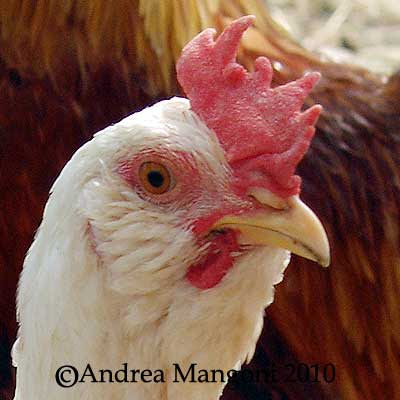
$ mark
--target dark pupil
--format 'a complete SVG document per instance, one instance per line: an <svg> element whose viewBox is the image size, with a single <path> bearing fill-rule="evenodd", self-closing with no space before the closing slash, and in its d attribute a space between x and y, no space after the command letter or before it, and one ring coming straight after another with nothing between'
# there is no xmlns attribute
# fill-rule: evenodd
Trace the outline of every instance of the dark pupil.
<svg viewBox="0 0 400 400"><path fill-rule="evenodd" d="M162 186L164 182L164 178L162 174L158 171L152 171L147 174L148 181L153 187L158 188Z"/></svg>

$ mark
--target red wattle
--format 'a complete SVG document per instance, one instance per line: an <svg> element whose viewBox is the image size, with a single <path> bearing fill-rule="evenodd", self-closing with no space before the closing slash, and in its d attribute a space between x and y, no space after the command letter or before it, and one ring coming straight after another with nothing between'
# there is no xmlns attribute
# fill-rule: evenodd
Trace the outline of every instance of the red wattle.
<svg viewBox="0 0 400 400"><path fill-rule="evenodd" d="M196 287L200 289L207 289L212 288L218 284L233 265L234 259L232 252L238 251L240 246L237 241L237 233L233 231L228 231L218 235L212 240L207 253L203 259L190 267L187 273L187 279Z"/></svg>

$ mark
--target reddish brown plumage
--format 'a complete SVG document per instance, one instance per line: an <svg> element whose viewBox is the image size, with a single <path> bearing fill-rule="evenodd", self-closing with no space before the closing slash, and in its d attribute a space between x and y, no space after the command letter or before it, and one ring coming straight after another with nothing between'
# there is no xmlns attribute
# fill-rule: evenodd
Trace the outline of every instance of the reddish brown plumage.
<svg viewBox="0 0 400 400"><path fill-rule="evenodd" d="M292 261L284 281L277 289L276 301L268 310L268 318L251 368L258 368L268 360L280 365L289 360L316 363L334 362L337 372L335 383L322 386L284 383L248 385L225 392L225 399L264 398L273 391L279 399L286 393L289 398L333 398L338 392L346 399L396 398L395 388L400 380L400 319L398 294L400 290L399 218L400 186L399 178L400 76L395 74L387 83L380 77L361 69L322 61L297 45L272 23L260 1L222 1L189 3L203 11L202 16L182 1L160 3L162 21L157 25L150 8L158 1L146 1L139 7L138 1L90 2L35 2L15 0L1 4L0 21L0 185L2 189L0 223L1 240L0 267L1 294L0 305L1 325L7 327L9 342L13 340L15 332L14 297L17 279L26 250L38 225L51 183L74 151L97 130L133 111L162 97L176 93L173 64L184 43L207 24L216 25L219 30L233 19L248 13L257 14L256 24L245 37L238 59L250 69L256 56L267 55L275 64L274 85L299 77L308 70L318 70L324 76L310 98L325 107L311 149L297 170L303 179L302 196L317 213L327 228L332 250L332 264L328 271L299 258ZM156 46L167 46L157 57ZM4 354L1 362L5 365L9 361ZM6 342L3 334L0 354ZM163 12L171 5L170 15Z"/></svg>

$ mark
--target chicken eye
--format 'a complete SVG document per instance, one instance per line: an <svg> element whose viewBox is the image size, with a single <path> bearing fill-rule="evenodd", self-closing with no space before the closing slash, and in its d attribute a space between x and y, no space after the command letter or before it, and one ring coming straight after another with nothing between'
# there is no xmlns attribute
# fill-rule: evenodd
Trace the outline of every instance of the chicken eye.
<svg viewBox="0 0 400 400"><path fill-rule="evenodd" d="M172 181L171 176L167 168L161 164L153 162L144 162L139 169L139 176L142 184L146 191L153 194L162 194L166 192L172 188Z"/></svg>

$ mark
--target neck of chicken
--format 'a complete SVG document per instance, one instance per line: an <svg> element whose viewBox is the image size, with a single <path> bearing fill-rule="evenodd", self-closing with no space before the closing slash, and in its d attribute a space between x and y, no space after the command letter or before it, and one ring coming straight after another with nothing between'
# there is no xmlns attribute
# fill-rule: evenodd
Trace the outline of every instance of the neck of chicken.
<svg viewBox="0 0 400 400"><path fill-rule="evenodd" d="M101 398L114 399L146 400L217 399L226 383L218 381L214 383L174 382L174 362L185 372L193 362L197 364L197 369L220 369L226 371L237 368L252 357L262 327L264 308L273 301L273 285L281 281L283 272L289 261L289 252L272 248L258 248L237 258L233 267L221 282L212 289L202 290L191 285L184 276L191 261L180 257L193 244L188 233L179 238L179 232L159 232L172 242L167 244L168 252L157 258L157 250L150 246L148 238L135 237L136 250L159 260L159 265L154 265L153 281L144 283L140 258L132 256L124 266L120 258L107 252L107 243L94 249L93 238L107 241L107 231L89 225L91 216L83 215L79 207L84 198L76 198L76 193L88 193L88 185L98 184L89 176L77 177L71 166L67 165L54 187L46 208L42 224L26 259L18 297L18 312L23 324L13 351L14 362L17 366L17 387L15 400L61 399L82 398L93 400ZM151 370L154 377L156 370L162 370L165 383L142 383L139 374L135 383L92 383L92 376L85 375L85 383L76 383L72 388L62 388L57 385L55 375L58 368L64 365L74 366L81 378L89 362L96 377L100 381L99 369L119 370L128 363L128 369ZM86 156L84 146L69 163L75 163ZM126 212L129 202L119 198L114 200L120 204L120 212ZM75 379L74 374L64 373L65 379ZM148 229L135 229L135 234L142 232L150 233ZM66 194L64 187L72 188ZM91 210L97 209L93 202ZM144 292L142 287L151 287ZM86 203L93 200L85 198Z"/></svg>

